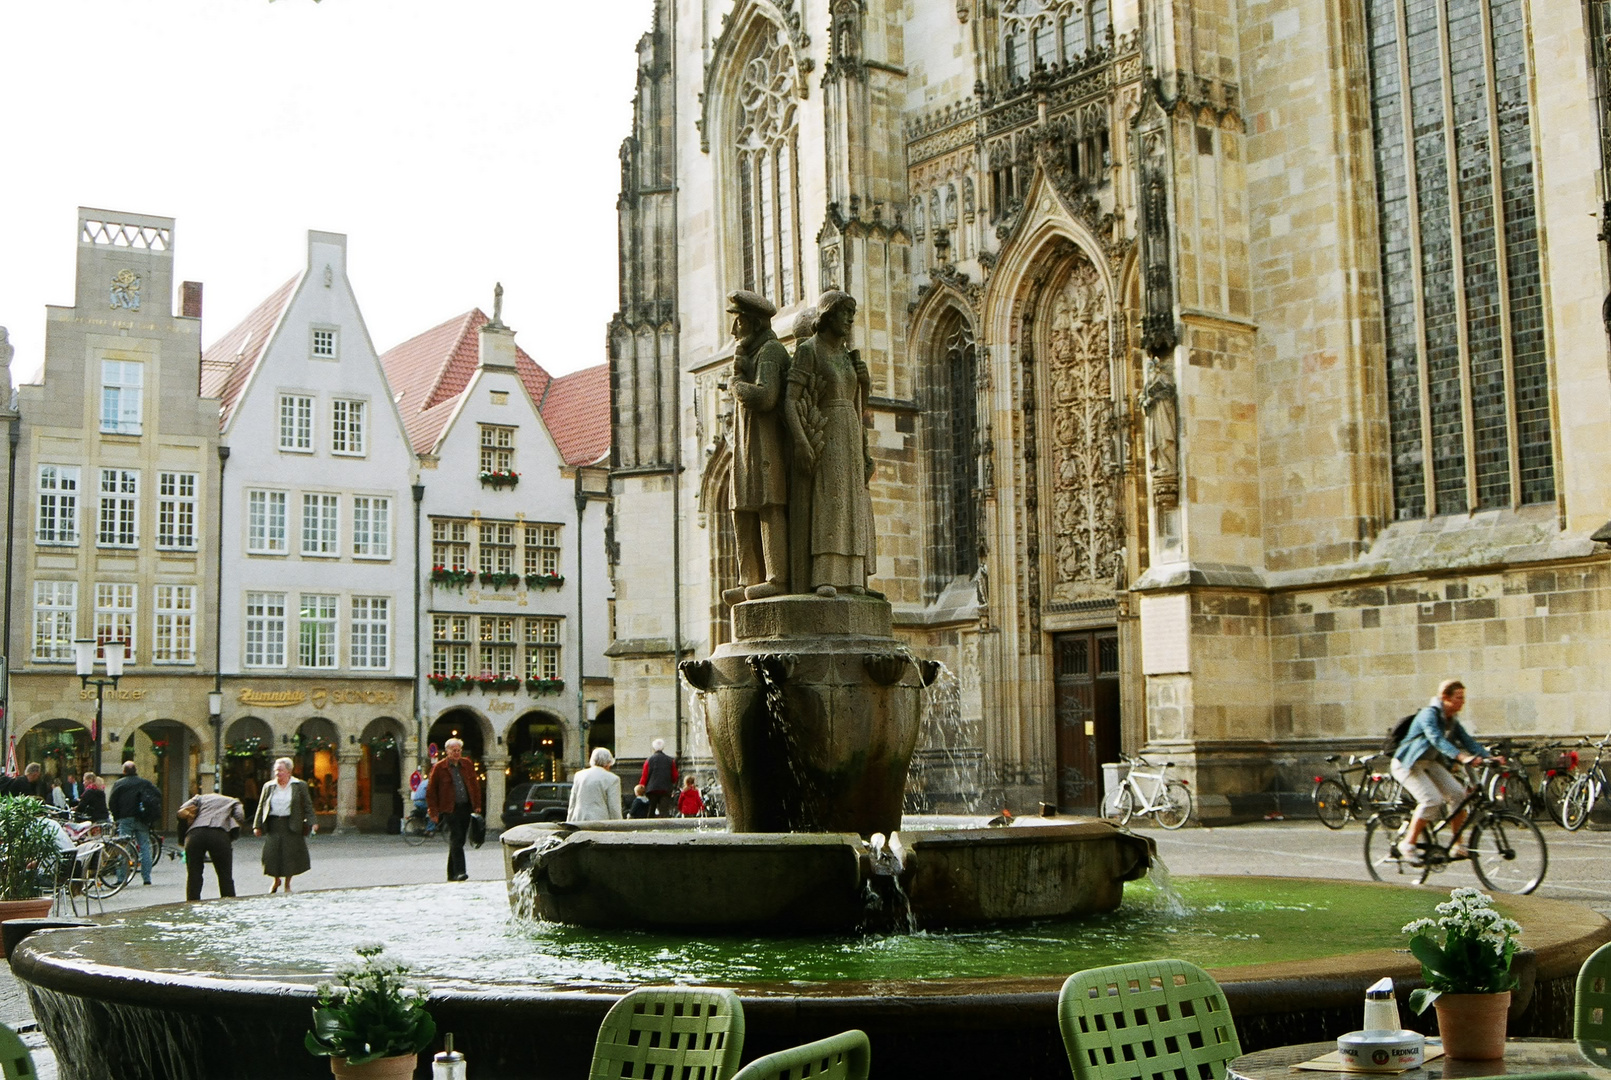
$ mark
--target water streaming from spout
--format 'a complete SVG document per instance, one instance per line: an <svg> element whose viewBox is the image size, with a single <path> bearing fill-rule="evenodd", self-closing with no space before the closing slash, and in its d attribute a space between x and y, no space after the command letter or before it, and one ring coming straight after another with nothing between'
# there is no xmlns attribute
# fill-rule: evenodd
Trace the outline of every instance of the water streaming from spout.
<svg viewBox="0 0 1611 1080"><path fill-rule="evenodd" d="M1174 886L1169 870L1161 855L1153 853L1148 876L1164 912L1173 917L1180 918L1189 914L1188 909L1178 890Z"/></svg>
<svg viewBox="0 0 1611 1080"><path fill-rule="evenodd" d="M962 717L961 683L956 674L942 663L937 677L922 693L922 724L918 747L908 774L905 809L914 813L953 812L978 813L984 805L987 794L987 770L975 723Z"/></svg>

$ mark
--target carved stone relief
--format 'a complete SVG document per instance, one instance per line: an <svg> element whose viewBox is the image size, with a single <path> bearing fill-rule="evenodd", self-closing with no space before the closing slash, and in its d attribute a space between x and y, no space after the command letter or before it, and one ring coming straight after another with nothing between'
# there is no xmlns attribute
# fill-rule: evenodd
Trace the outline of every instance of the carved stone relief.
<svg viewBox="0 0 1611 1080"><path fill-rule="evenodd" d="M1109 332L1110 302L1099 274L1082 252L1050 303L1046 372L1051 439L1051 532L1054 539L1051 598L1054 603L1083 599L1112 589L1121 542L1113 460L1116 425L1111 377Z"/></svg>

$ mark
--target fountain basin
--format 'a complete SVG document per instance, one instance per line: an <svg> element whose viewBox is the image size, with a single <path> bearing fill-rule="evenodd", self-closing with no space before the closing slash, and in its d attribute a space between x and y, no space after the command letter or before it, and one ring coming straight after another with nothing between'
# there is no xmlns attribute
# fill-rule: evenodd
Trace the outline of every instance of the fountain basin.
<svg viewBox="0 0 1611 1080"><path fill-rule="evenodd" d="M1398 927L1445 897L1441 891L1327 881L1235 878L1183 880L1180 888L1202 924L1156 919L1133 905L1077 923L1072 938L1049 922L1011 930L935 935L712 942L684 935L520 925L508 919L502 887L485 882L255 897L153 909L104 929L44 931L20 944L12 961L67 1076L116 1075L121 1080L328 1077L328 1065L301 1049L317 984L361 940L383 939L433 985L432 1014L466 1052L477 1080L585 1076L597 1027L610 1005L632 985L680 980L732 986L745 1001L745 1059L855 1026L870 1033L875 1077L973 1074L1068 1080L1056 1022L1056 993L1069 971L1099 963L1175 954L1203 963L1222 984L1246 1050L1327 1038L1357 1027L1364 987L1382 975L1393 976L1402 993L1418 983L1418 965L1403 949ZM1530 950L1511 1034L1564 1036L1570 1032L1572 982L1583 959L1611 936L1611 924L1585 907L1530 897L1501 898L1501 907L1522 923ZM1363 926L1374 927L1371 949L1345 951ZM936 949L951 950L944 964L912 961ZM1232 907L1240 911L1232 925L1214 921ZM1298 914L1308 921L1274 932Z"/></svg>
<svg viewBox="0 0 1611 1080"><path fill-rule="evenodd" d="M905 832L906 862L896 878L874 868L857 833L729 833L712 829L666 828L667 823L532 824L516 827L501 835L515 913L581 926L723 930L762 929L776 933L840 931L909 923L928 929L1073 916L1114 910L1122 900L1124 883L1144 876L1152 860L1154 842L1101 821L997 827L954 827ZM532 889L516 887L517 875L531 873Z"/></svg>

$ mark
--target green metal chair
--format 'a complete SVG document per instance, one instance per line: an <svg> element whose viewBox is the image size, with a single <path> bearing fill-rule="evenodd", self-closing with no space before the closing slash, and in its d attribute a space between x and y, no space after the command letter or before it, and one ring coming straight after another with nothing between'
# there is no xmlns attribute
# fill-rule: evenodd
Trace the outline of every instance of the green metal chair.
<svg viewBox="0 0 1611 1080"><path fill-rule="evenodd" d="M8 1026L0 1023L0 1077L4 1080L37 1080L37 1074L30 1051L17 1034Z"/></svg>
<svg viewBox="0 0 1611 1080"><path fill-rule="evenodd" d="M611 1008L600 1027L589 1076L593 1080L728 1080L739 1066L745 1030L742 1005L736 995L725 989L674 986L670 987L639 987L626 995Z"/></svg>
<svg viewBox="0 0 1611 1080"><path fill-rule="evenodd" d="M1594 1064L1602 1068L1611 1068L1611 943L1597 949L1583 964L1576 982L1574 1036L1582 1053Z"/></svg>
<svg viewBox="0 0 1611 1080"><path fill-rule="evenodd" d="M731 1080L867 1080L870 1066L870 1045L867 1036L861 1030L851 1030L826 1038L758 1058L739 1071Z"/></svg>
<svg viewBox="0 0 1611 1080"><path fill-rule="evenodd" d="M1181 960L1158 960L1097 968L1075 973L1065 982L1059 997L1059 1022L1075 1080L1224 1080L1228 1062L1242 1054L1237 1034L1221 988L1204 970Z"/></svg>

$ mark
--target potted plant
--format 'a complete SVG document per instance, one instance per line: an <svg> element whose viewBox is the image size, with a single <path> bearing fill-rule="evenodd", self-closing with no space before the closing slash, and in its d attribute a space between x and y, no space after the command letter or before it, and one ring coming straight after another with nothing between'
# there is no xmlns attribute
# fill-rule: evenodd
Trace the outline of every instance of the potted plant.
<svg viewBox="0 0 1611 1080"><path fill-rule="evenodd" d="M61 857L56 832L45 818L44 804L38 799L25 796L0 796L0 922L22 918L36 918L48 915L52 907L56 871ZM0 957L6 955L0 947Z"/></svg>
<svg viewBox="0 0 1611 1080"><path fill-rule="evenodd" d="M1411 992L1410 1005L1419 1014L1431 1005L1435 1006L1445 1054L1451 1060L1492 1060L1504 1057L1506 1019L1512 992L1519 980L1510 971L1521 926L1494 909L1492 898L1476 888L1454 888L1449 901L1436 906L1437 919L1419 919L1403 927L1403 932L1411 935L1410 950L1419 961L1428 987Z"/></svg>
<svg viewBox="0 0 1611 1080"><path fill-rule="evenodd" d="M371 1080L408 1080L413 1074L419 1053L431 1044L437 1027L425 1006L430 988L407 981L408 966L383 961L384 944L362 944L355 949L362 963L337 971L338 984L320 985L317 1005L312 1009L313 1027L305 1036L305 1047L314 1055L331 1057L331 1072L337 1077Z"/></svg>

